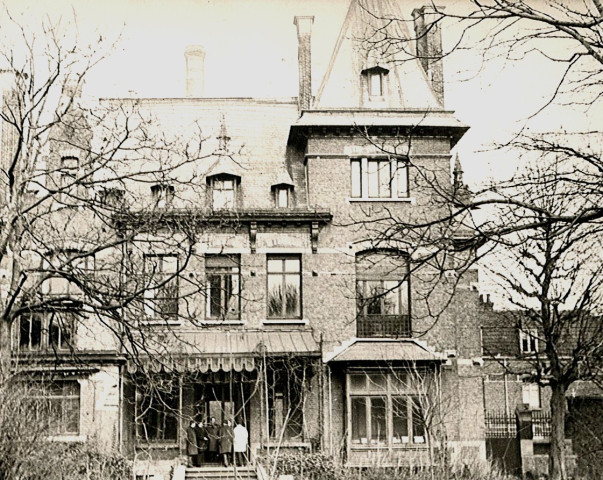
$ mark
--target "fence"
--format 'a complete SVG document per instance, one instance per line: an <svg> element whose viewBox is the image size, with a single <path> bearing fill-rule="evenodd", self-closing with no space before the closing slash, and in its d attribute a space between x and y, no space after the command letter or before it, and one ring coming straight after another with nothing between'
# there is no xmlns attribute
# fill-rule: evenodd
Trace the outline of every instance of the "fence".
<svg viewBox="0 0 603 480"><path fill-rule="evenodd" d="M540 411L532 411L532 426L533 438L538 439L549 438L551 433L551 416L550 412Z"/></svg>
<svg viewBox="0 0 603 480"><path fill-rule="evenodd" d="M504 438L515 437L517 434L517 425L515 415L502 412L486 412L485 416L486 436L488 438Z"/></svg>

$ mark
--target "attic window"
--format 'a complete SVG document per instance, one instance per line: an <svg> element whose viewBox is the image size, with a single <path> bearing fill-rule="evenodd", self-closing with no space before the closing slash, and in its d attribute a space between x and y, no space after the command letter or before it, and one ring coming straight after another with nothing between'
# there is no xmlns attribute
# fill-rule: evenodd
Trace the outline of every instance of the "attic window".
<svg viewBox="0 0 603 480"><path fill-rule="evenodd" d="M292 186L285 184L280 184L273 187L274 197L275 203L275 207L281 209L285 209L290 207L292 199L291 196Z"/></svg>
<svg viewBox="0 0 603 480"><path fill-rule="evenodd" d="M151 187L151 192L154 200L158 208L164 208L170 206L173 200L175 191L174 186L170 185L162 184L158 184Z"/></svg>
<svg viewBox="0 0 603 480"><path fill-rule="evenodd" d="M212 179L211 187L212 193L212 206L213 210L217 210L234 209L236 202L236 177L228 175L223 175Z"/></svg>
<svg viewBox="0 0 603 480"><path fill-rule="evenodd" d="M385 92L386 79L385 76L388 72L388 70L380 66L376 66L371 68L363 70L362 74L366 76L366 82L369 98L381 98L384 96Z"/></svg>
<svg viewBox="0 0 603 480"><path fill-rule="evenodd" d="M383 77L381 73L375 72L371 72L369 75L369 96L383 96Z"/></svg>

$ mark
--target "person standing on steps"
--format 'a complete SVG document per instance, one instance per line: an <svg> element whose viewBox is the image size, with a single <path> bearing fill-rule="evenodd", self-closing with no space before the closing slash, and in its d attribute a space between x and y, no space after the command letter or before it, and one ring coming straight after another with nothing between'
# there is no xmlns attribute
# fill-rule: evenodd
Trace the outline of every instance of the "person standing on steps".
<svg viewBox="0 0 603 480"><path fill-rule="evenodd" d="M206 453L208 446L209 440L206 426L202 422L198 422L195 429L198 450L197 461L197 466L201 466L202 464L206 462Z"/></svg>
<svg viewBox="0 0 603 480"><path fill-rule="evenodd" d="M234 435L232 426L230 420L225 419L222 425L219 430L219 452L222 457L222 460L225 467L228 467L230 464L230 458L232 454L233 442L233 437Z"/></svg>
<svg viewBox="0 0 603 480"><path fill-rule="evenodd" d="M190 459L190 466L197 467L199 466L198 461L198 452L196 430L196 426L195 422L191 420L186 430L186 434L187 454Z"/></svg>
<svg viewBox="0 0 603 480"><path fill-rule="evenodd" d="M242 466L247 464L247 454L246 456L249 435L247 429L239 418L233 431L234 437L233 445L234 455L234 461L237 466Z"/></svg>
<svg viewBox="0 0 603 480"><path fill-rule="evenodd" d="M217 423L215 417L211 417L209 421L207 426L207 430L209 441L208 450L206 456L206 462L214 462L219 461L218 457L219 445L219 433L220 427Z"/></svg>

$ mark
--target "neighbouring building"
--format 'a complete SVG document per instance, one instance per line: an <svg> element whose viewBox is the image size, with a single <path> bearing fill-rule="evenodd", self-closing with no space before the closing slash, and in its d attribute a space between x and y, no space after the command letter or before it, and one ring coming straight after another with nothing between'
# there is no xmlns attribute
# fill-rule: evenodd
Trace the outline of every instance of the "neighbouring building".
<svg viewBox="0 0 603 480"><path fill-rule="evenodd" d="M248 426L253 457L276 448L328 452L346 464L429 465L431 444L444 439L452 452L486 458L486 411L515 409L515 404L543 402L530 386L510 384L501 398L495 373L484 374L481 328L485 311L477 292L475 272L445 271L455 295L450 296L446 282L435 285L436 267L414 267L411 242L389 240L383 230L407 219L433 218L434 212L451 207L436 197L434 187L451 191L462 184L460 166L454 166L450 151L468 129L444 108L440 28L428 28L430 7L413 11L414 31L406 21L390 24L399 39L417 39L417 52L432 52L419 60L400 51L393 55L377 42L363 42L371 28L387 15L403 18L396 2L352 1L324 79L313 99L311 77L311 34L313 17L295 17L299 46L299 97L289 99L203 98L203 48L187 48L187 96L183 98L104 99L105 106L136 106L141 118L152 117L168 132L181 134L187 146L203 143L200 152L182 147L175 166L163 169L162 162L175 161L168 155L122 157L118 169L141 172L137 182L115 182L94 193L100 213L91 224L77 204L63 206L54 212L55 234L63 246L45 254L39 271L47 272L41 294L58 298L53 311L29 311L15 325L12 342L19 367L42 379L53 378L48 394L56 407L51 434L63 440L92 441L130 454L145 472L163 473L186 458L186 429L188 422L240 418ZM75 265L80 252L95 240L81 237L81 225L96 225L111 238L129 239L114 250L76 268L94 278L99 289L123 289L119 310L104 309L115 321L99 321L78 303L79 290L57 265ZM79 132L57 130L46 163L58 166L44 186L65 185L80 171L82 151L63 139ZM440 407L428 414L425 396L438 397ZM113 271L118 258L119 282L102 272ZM141 182L148 164L159 165ZM94 138L79 138L80 145L94 145ZM516 343L532 349L529 337Z"/></svg>

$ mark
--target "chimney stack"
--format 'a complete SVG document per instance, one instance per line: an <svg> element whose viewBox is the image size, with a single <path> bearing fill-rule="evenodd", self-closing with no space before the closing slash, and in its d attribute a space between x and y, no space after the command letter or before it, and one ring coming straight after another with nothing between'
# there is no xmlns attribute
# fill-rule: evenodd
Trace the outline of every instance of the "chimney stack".
<svg viewBox="0 0 603 480"><path fill-rule="evenodd" d="M431 83L433 89L440 103L444 106L444 85L442 61L442 45L441 30L438 21L442 15L437 12L443 10L443 7L435 7L431 5L427 5L412 11L416 38L416 54L422 65Z"/></svg>
<svg viewBox="0 0 603 480"><path fill-rule="evenodd" d="M186 74L186 97L198 98L203 97L204 91L204 69L205 51L201 45L190 45L185 48Z"/></svg>
<svg viewBox="0 0 603 480"><path fill-rule="evenodd" d="M298 46L299 84L298 107L300 111L311 108L312 96L311 67L311 32L314 16L296 16L293 21L297 28Z"/></svg>

